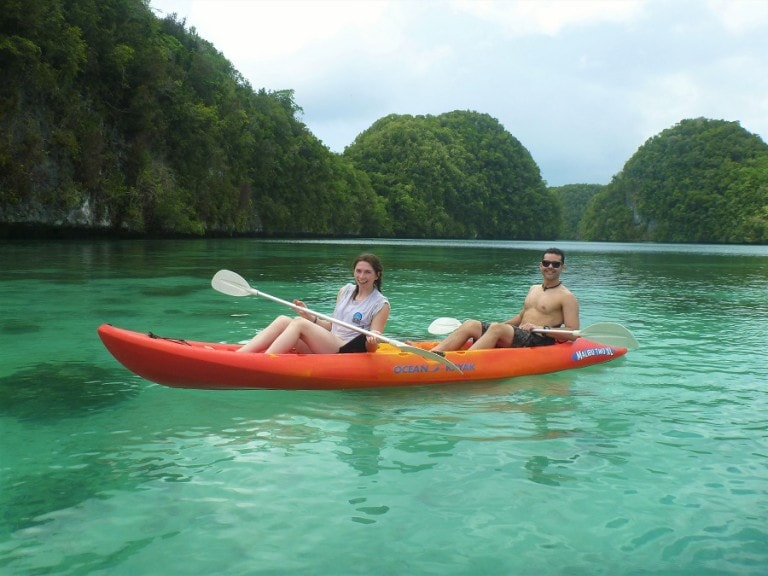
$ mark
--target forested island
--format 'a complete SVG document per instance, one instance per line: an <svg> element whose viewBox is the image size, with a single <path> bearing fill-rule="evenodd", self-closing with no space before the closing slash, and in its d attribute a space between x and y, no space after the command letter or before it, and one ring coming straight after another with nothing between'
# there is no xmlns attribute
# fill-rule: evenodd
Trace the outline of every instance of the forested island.
<svg viewBox="0 0 768 576"><path fill-rule="evenodd" d="M220 52L175 16L157 18L146 0L9 0L0 13L0 209L0 238L23 237L31 233L56 236L66 232L139 237L177 236L352 237L534 239L768 244L768 145L737 122L702 118L685 119L644 142L607 186L585 183L548 188L530 152L493 117L478 111L451 111L435 116L390 115L376 121L340 154L332 152L301 122L302 110L292 91L252 87Z"/></svg>

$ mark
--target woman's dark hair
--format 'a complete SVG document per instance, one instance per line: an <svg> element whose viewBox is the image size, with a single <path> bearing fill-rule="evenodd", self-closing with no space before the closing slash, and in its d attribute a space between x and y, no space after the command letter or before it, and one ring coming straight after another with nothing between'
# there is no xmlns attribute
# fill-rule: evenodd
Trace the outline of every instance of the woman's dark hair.
<svg viewBox="0 0 768 576"><path fill-rule="evenodd" d="M565 255L563 251L561 249L557 248L549 248L544 251L544 254L555 254L560 256L563 263L565 263Z"/></svg>
<svg viewBox="0 0 768 576"><path fill-rule="evenodd" d="M357 263L363 261L368 263L377 274L377 278L374 283L377 289L380 291L382 290L383 268L381 261L377 256L371 253L363 253L356 258L353 264L353 272Z"/></svg>

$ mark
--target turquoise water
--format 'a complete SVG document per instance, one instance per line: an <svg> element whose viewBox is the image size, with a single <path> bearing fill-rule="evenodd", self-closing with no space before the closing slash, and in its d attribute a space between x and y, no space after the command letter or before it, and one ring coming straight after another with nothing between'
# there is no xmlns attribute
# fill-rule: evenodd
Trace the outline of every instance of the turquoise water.
<svg viewBox="0 0 768 576"><path fill-rule="evenodd" d="M0 350L0 571L4 574L313 574L762 575L768 573L768 295L768 247L751 247L560 243L567 253L566 284L580 297L582 326L601 321L622 322L639 338L642 348L615 362L575 371L489 383L411 389L317 392L176 390L155 385L127 373L102 347L94 330L101 323L191 339L240 341L286 309L261 299L231 298L211 290L210 279L220 267L238 271L256 288L285 299L302 298L313 308L330 313L338 286L350 278L351 261L359 251L371 249L385 260L384 290L394 305L387 335L397 338L423 338L430 322L438 316L504 318L518 311L529 284L537 281L542 243L394 242L272 242L223 240L215 241L4 243L0 255Z"/></svg>

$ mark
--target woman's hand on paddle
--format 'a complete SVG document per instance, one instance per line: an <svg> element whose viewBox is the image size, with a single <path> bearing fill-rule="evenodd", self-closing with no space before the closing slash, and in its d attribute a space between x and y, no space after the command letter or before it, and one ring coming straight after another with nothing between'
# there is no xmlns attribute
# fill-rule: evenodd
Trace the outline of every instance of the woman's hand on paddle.
<svg viewBox="0 0 768 576"><path fill-rule="evenodd" d="M367 346L368 351L375 351L378 347L379 342L378 338L371 336L366 336L366 340ZM370 332L373 332L379 335L381 335L380 331L371 328Z"/></svg>
<svg viewBox="0 0 768 576"><path fill-rule="evenodd" d="M296 311L302 317L310 321L314 321L317 319L313 315L302 311ZM294 305L303 308L307 308L306 304L302 301L294 298L293 303Z"/></svg>

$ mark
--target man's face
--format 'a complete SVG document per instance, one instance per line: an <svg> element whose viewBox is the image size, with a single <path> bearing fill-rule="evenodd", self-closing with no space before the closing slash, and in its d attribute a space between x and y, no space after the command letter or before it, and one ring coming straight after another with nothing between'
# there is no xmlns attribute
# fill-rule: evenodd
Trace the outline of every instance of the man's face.
<svg viewBox="0 0 768 576"><path fill-rule="evenodd" d="M564 267L564 264L560 255L551 253L545 253L540 263L540 269L543 276L547 279L558 279Z"/></svg>

